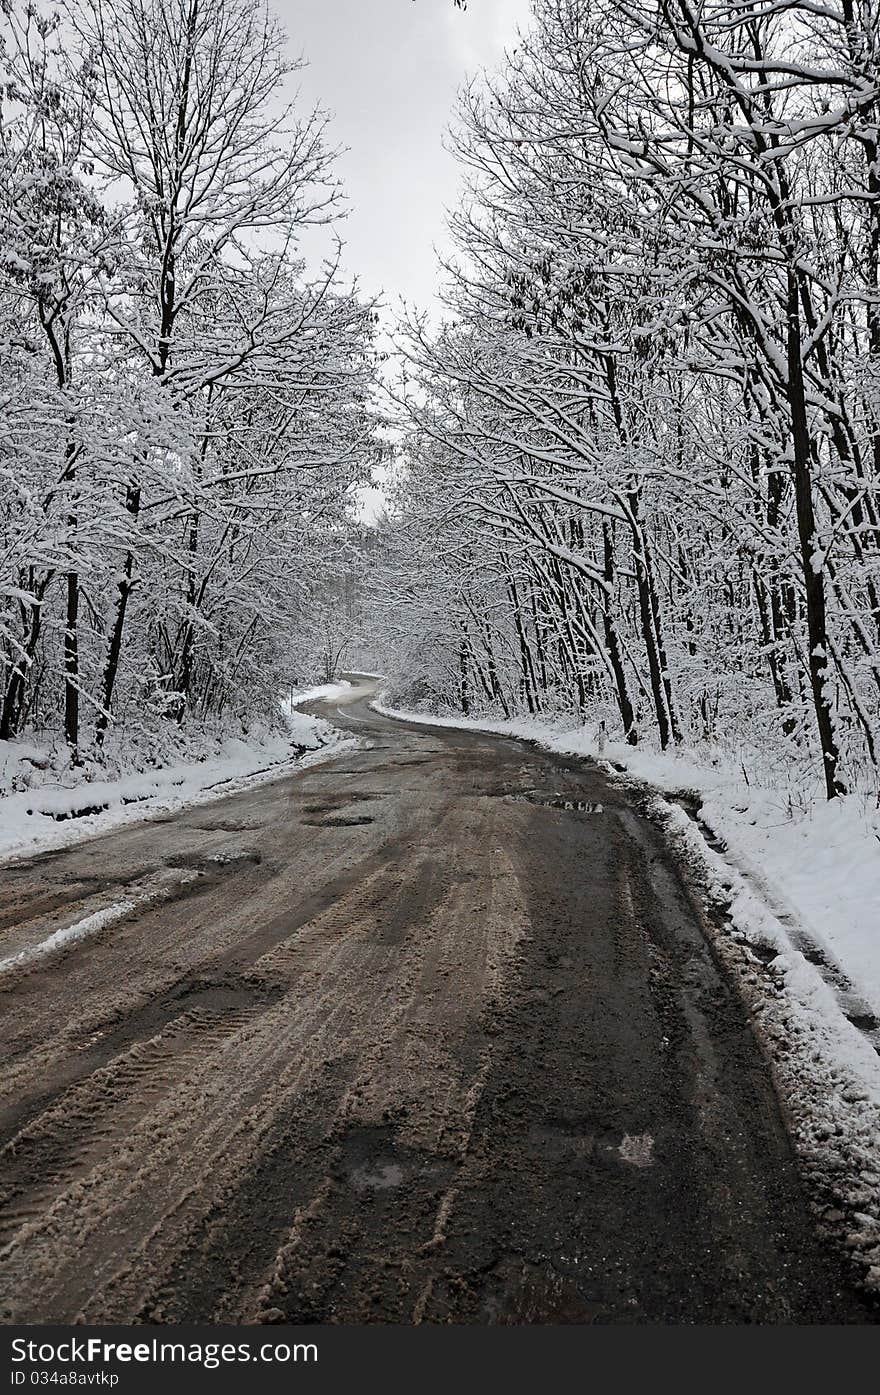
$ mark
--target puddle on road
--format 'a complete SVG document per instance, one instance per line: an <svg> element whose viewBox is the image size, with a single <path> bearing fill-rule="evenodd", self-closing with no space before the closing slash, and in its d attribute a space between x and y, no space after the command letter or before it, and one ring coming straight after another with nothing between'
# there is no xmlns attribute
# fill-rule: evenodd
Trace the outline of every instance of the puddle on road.
<svg viewBox="0 0 880 1395"><path fill-rule="evenodd" d="M558 793L544 793L533 789L521 792L513 793L507 796L515 802L526 802L540 806L553 808L568 812L587 814L601 814L605 812L603 804L577 799Z"/></svg>
<svg viewBox="0 0 880 1395"><path fill-rule="evenodd" d="M351 1175L351 1182L357 1190L385 1191L398 1187L404 1182L406 1174L403 1167L397 1162L378 1163L372 1167L363 1166L355 1170Z"/></svg>
<svg viewBox="0 0 880 1395"><path fill-rule="evenodd" d="M394 1194L400 1188L426 1188L433 1196L450 1181L451 1165L448 1160L417 1148L412 1148L399 1143L394 1125L351 1127L343 1138L340 1172L354 1192L364 1198L369 1194L378 1208L383 1204L383 1198L387 1194L385 1205L393 1207L399 1204Z"/></svg>
<svg viewBox="0 0 880 1395"><path fill-rule="evenodd" d="M211 854L200 854L196 851L183 852L171 855L164 860L167 867L187 871L191 871L201 875L212 872L234 872L246 867L260 865L263 860L261 851L254 849L245 850L234 849Z"/></svg>
<svg viewBox="0 0 880 1395"><path fill-rule="evenodd" d="M542 1154L566 1166L603 1166L623 1164L640 1169L651 1168L657 1160L654 1155L655 1137L649 1132L630 1134L587 1120L573 1121L551 1121L533 1131L532 1138Z"/></svg>

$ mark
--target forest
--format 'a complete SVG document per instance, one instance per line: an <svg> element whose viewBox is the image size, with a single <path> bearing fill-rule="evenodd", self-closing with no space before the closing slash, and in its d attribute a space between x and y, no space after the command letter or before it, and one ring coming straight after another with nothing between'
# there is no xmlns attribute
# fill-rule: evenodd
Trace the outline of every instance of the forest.
<svg viewBox="0 0 880 1395"><path fill-rule="evenodd" d="M406 327L404 384L395 393L407 423L396 500L386 530L386 570L379 587L401 672L422 701L460 710L598 717L625 742L763 751L769 763L808 766L829 799L876 781L880 709L880 382L880 132L880 14L872 3L692 4L687 0L534 0L532 25L501 72L465 89L453 138L466 193L451 218L457 251L446 270L447 316L439 330L416 319Z"/></svg>
<svg viewBox="0 0 880 1395"><path fill-rule="evenodd" d="M0 386L0 742L29 730L56 735L71 763L101 758L105 740L134 744L147 761L167 755L179 726L274 713L281 688L316 661L319 618L342 557L353 493L370 472L376 449L373 407L375 309L340 279L336 257L308 266L300 247L305 230L334 222L341 196L323 114L293 110L284 98L294 69L279 24L250 0L86 0L56 15L38 5L3 0L2 13L0 340L4 369Z"/></svg>
<svg viewBox="0 0 880 1395"><path fill-rule="evenodd" d="M413 1383L448 1350L452 1380L462 1378L454 1324L508 1349L522 1379L524 1327L541 1377L598 1327L681 1329L877 1325L880 1310L880 0L0 0L0 1007L0 1329L47 1332L12 1384L138 1382L193 1392L238 1361L254 1391L290 1390L297 1351L345 1362L341 1333L389 1328L389 1370L402 1368L413 1327ZM126 1336L92 1363L50 1345L59 1327Z"/></svg>
<svg viewBox="0 0 880 1395"><path fill-rule="evenodd" d="M394 691L425 710L592 721L631 746L749 749L771 769L797 764L829 798L875 786L880 726L880 128L880 17L874 4L535 0L531 22L499 72L475 76L462 90L450 135L462 178L439 314L415 311L393 327L391 353L376 349L380 308L341 275L338 256L310 261L302 247L311 228L337 229L344 205L326 116L287 103L291 62L279 24L248 0L85 0L56 16L22 0L3 0L0 484L0 741L48 731L73 765L124 738L158 758L187 726L273 716L285 687L356 661L384 668ZM357 500L381 465L382 516L364 523Z"/></svg>

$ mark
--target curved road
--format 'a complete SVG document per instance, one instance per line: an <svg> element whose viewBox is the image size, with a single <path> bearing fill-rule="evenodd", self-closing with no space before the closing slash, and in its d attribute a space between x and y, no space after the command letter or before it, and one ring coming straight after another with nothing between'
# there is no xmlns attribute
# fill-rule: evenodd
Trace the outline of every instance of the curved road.
<svg viewBox="0 0 880 1395"><path fill-rule="evenodd" d="M344 707L318 710L372 743L325 764L174 817L155 818L71 849L4 866L0 894L0 957L94 914L93 933L56 954L0 974L2 1089L0 1100L0 1319L8 1321L447 1322L846 1322L867 1320L835 1259L819 1247L766 1070L741 1008L709 954L697 910L634 796L588 766L573 765L507 739L390 722L367 707L372 685L361 680Z"/></svg>

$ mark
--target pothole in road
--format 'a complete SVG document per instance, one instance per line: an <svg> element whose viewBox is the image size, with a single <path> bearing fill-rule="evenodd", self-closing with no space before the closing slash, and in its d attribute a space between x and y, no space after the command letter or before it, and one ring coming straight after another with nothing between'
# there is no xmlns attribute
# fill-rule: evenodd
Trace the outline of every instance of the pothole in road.
<svg viewBox="0 0 880 1395"><path fill-rule="evenodd" d="M449 1180L452 1171L446 1161L419 1149L400 1144L391 1125L354 1127L350 1129L342 1142L341 1173L355 1193L377 1195L394 1192L401 1187L423 1184L433 1189Z"/></svg>
<svg viewBox="0 0 880 1395"><path fill-rule="evenodd" d="M568 1165L612 1165L621 1163L640 1169L652 1167L656 1160L654 1155L655 1137L649 1133L632 1134L584 1121L550 1122L537 1129L533 1134L534 1143L547 1158Z"/></svg>
<svg viewBox="0 0 880 1395"><path fill-rule="evenodd" d="M332 815L340 808L363 803L367 803L382 799L384 795L374 792L352 792L308 804L303 806L302 813L308 815Z"/></svg>
<svg viewBox="0 0 880 1395"><path fill-rule="evenodd" d="M521 1255L505 1255L487 1272L487 1291L482 1310L483 1321L491 1325L514 1326L542 1324L591 1325L602 1319L607 1310L607 1303L582 1292L581 1281L576 1269L572 1275L559 1273L559 1265L568 1262L577 1267L580 1258L555 1255L542 1263L524 1259Z"/></svg>
<svg viewBox="0 0 880 1395"><path fill-rule="evenodd" d="M185 981L162 999L167 1005L169 1023L173 1023L177 1015L197 1008L206 1009L216 1013L231 1013L238 1009L269 1008L283 996L283 988L275 984L243 980L216 981L195 979L189 983Z"/></svg>
<svg viewBox="0 0 880 1395"><path fill-rule="evenodd" d="M369 816L337 816L321 818L317 817L302 819L303 824L310 826L324 828L353 827L371 824L376 820Z"/></svg>
<svg viewBox="0 0 880 1395"><path fill-rule="evenodd" d="M652 1166L653 1160L654 1137L646 1133L638 1135L624 1134L623 1138L617 1149L621 1161L635 1167L642 1168Z"/></svg>
<svg viewBox="0 0 880 1395"><path fill-rule="evenodd" d="M544 793L534 790L528 790L511 794L507 796L515 802L525 802L540 806L558 809L562 811L594 815L605 813L603 804L577 799L558 793Z"/></svg>
<svg viewBox="0 0 880 1395"><path fill-rule="evenodd" d="M173 855L165 859L165 864L169 867L191 870L202 874L212 872L216 873L233 872L247 865L261 865L263 855L257 850L219 852L212 855L200 855L194 852L185 852Z"/></svg>
<svg viewBox="0 0 880 1395"><path fill-rule="evenodd" d="M238 833L255 831L260 825L248 820L243 821L219 820L208 821L192 824L193 829L204 832Z"/></svg>

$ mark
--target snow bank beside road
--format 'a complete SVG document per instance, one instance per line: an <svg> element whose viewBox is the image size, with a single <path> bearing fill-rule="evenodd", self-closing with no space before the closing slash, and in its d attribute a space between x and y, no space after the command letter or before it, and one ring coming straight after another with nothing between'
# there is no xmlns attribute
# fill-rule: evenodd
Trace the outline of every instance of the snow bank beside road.
<svg viewBox="0 0 880 1395"><path fill-rule="evenodd" d="M309 689L292 694L288 700L289 708L294 709L308 702L321 701L338 701L346 696L351 692L353 685L345 679L338 682L316 686Z"/></svg>
<svg viewBox="0 0 880 1395"><path fill-rule="evenodd" d="M0 743L0 848L0 857L66 846L160 811L172 811L229 794L256 781L270 780L328 758L358 743L326 722L297 711L297 705L312 694L294 694L285 704L283 731L260 730L242 737L203 735L181 761L147 770L122 774L115 778L102 778L94 766L57 770L57 754L30 741Z"/></svg>

